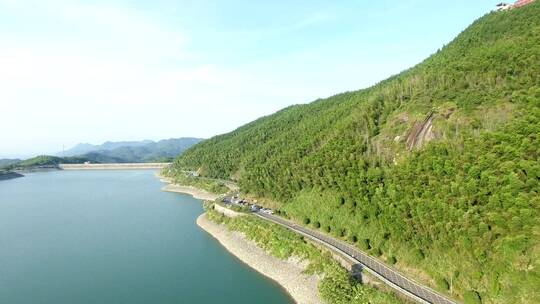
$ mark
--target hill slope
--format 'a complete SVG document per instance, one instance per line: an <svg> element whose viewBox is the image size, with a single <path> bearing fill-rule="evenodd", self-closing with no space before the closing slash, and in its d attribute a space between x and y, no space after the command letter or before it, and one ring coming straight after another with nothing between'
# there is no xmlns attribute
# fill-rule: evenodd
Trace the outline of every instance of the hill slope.
<svg viewBox="0 0 540 304"><path fill-rule="evenodd" d="M397 262L396 267L441 291L467 302L479 295L484 303L540 303L540 185L540 1L519 9L486 15L475 22L448 45L420 64L369 89L345 93L304 105L295 105L194 146L176 160L170 174L181 174L181 170L198 170L203 176L238 180L243 191L279 209L282 214L343 238L388 261Z"/></svg>

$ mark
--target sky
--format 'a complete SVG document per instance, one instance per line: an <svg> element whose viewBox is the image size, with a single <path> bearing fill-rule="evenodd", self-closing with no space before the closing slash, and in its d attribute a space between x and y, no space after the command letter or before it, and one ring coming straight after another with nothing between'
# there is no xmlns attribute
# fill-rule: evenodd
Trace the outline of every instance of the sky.
<svg viewBox="0 0 540 304"><path fill-rule="evenodd" d="M200 137L206 138L233 130L241 125L290 105L309 102L342 92L365 88L420 62L452 39L476 19L489 12L501 0L458 0L448 1L414 0L346 1L286 0L263 1L101 0L0 0L0 158L23 157L59 152L81 142L97 144L107 141Z"/></svg>

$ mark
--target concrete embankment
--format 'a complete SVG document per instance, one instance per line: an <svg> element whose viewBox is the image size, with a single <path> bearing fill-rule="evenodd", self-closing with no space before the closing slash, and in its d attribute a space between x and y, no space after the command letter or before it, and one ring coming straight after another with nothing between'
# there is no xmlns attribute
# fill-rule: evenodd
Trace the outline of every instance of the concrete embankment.
<svg viewBox="0 0 540 304"><path fill-rule="evenodd" d="M253 241L246 238L244 234L228 230L226 226L211 222L204 213L197 220L197 224L215 238L232 254L257 271L275 281L283 287L292 297L298 304L313 304L324 303L319 295L318 290L319 277L315 275L306 275L304 272L308 263L297 258L291 258L287 260L281 260L275 257L260 247Z"/></svg>
<svg viewBox="0 0 540 304"><path fill-rule="evenodd" d="M130 170L153 169L162 169L170 165L170 163L113 163L111 164L60 164L59 168L63 170Z"/></svg>

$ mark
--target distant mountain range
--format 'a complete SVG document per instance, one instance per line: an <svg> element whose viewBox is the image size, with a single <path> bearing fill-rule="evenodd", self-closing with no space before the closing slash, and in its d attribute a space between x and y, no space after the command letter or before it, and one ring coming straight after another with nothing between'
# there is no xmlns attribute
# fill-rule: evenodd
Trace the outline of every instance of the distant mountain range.
<svg viewBox="0 0 540 304"><path fill-rule="evenodd" d="M11 170L31 170L36 168L51 167L56 167L60 164L78 164L86 162L97 163L133 163L156 162L170 162L189 148L203 140L199 138L175 138L155 142L150 140L138 141L112 142L106 142L100 145L84 144L79 144L63 153L60 153L55 156L42 155L24 160L16 159L0 159L0 169L4 174Z"/></svg>
<svg viewBox="0 0 540 304"><path fill-rule="evenodd" d="M87 143L80 143L75 146L74 147L62 152L56 153L57 156L75 156L85 154L90 152L99 151L105 151L112 150L117 148L126 147L139 147L147 145L155 142L151 140L143 140L141 141L122 141L116 142L108 141L100 145L95 145ZM184 138L180 138L176 140L184 140Z"/></svg>
<svg viewBox="0 0 540 304"><path fill-rule="evenodd" d="M174 138L155 142L150 140L136 141L112 142L106 142L100 145L84 144L79 144L72 148L64 152L64 156L75 156L87 159L92 162L101 163L119 163L154 162L168 162L195 144L203 140L199 138Z"/></svg>

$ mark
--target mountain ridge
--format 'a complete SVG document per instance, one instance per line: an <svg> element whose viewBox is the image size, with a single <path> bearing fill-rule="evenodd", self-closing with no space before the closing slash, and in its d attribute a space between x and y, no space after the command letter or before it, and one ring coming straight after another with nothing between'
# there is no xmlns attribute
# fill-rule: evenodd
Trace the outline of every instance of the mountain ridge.
<svg viewBox="0 0 540 304"><path fill-rule="evenodd" d="M540 64L540 1L508 11L487 14L476 21L447 45L422 62L367 89L342 93L308 104L291 106L242 126L232 132L211 138L189 149L177 159L168 173L173 176L183 174L183 170L198 171L201 176L237 180L244 193L275 209L282 215L344 239L385 260L397 262L396 267L439 291L460 299L481 299L485 303L540 303L540 295L534 287L540 285L540 236L533 232L540 230L540 165Z"/></svg>

